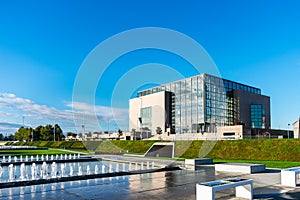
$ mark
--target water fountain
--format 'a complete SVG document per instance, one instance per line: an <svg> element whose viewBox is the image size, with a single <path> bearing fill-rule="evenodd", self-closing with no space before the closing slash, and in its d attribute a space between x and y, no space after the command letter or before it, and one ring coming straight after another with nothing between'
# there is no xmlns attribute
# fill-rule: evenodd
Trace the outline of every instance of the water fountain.
<svg viewBox="0 0 300 200"><path fill-rule="evenodd" d="M94 173L97 174L98 174L98 165L96 165L95 168Z"/></svg>
<svg viewBox="0 0 300 200"><path fill-rule="evenodd" d="M61 177L64 177L65 175L65 164L61 164Z"/></svg>
<svg viewBox="0 0 300 200"><path fill-rule="evenodd" d="M11 156L9 154L8 159L9 164L11 161Z"/></svg>
<svg viewBox="0 0 300 200"><path fill-rule="evenodd" d="M57 176L57 167L56 162L53 162L51 165L51 174L52 178L56 178Z"/></svg>
<svg viewBox="0 0 300 200"><path fill-rule="evenodd" d="M105 162L99 165L95 160L87 160L83 158L81 163L76 160L81 156L78 154L68 154L63 155L47 155L25 156L15 157L7 156L8 160L14 163L8 163L3 155L2 162L4 166L0 167L0 188L40 184L82 179L85 175L87 179L93 177L97 178L108 177L124 175L124 172L131 172L135 164L135 170L139 171L145 169L147 165L147 170L150 169L150 163L123 163L117 162L117 163L102 161ZM154 167L154 163L152 161L152 168ZM91 163L84 164L86 163L91 161ZM22 163L23 161L27 162Z"/></svg>
<svg viewBox="0 0 300 200"><path fill-rule="evenodd" d="M0 166L0 179L2 177L3 169L1 165Z"/></svg>
<svg viewBox="0 0 300 200"><path fill-rule="evenodd" d="M70 165L70 176L73 176L73 167L74 166Z"/></svg>
<svg viewBox="0 0 300 200"><path fill-rule="evenodd" d="M122 166L122 171L125 172L126 171L125 164L124 162Z"/></svg>
<svg viewBox="0 0 300 200"><path fill-rule="evenodd" d="M41 167L41 173L40 174L41 178L46 179L48 174L48 166L46 162L43 162L42 166Z"/></svg>
<svg viewBox="0 0 300 200"><path fill-rule="evenodd" d="M91 174L90 170L90 166L88 164L87 166L87 170L86 174L89 175Z"/></svg>
<svg viewBox="0 0 300 200"><path fill-rule="evenodd" d="M36 178L37 172L37 168L35 163L32 163L31 170L31 176L32 180L35 180Z"/></svg>
<svg viewBox="0 0 300 200"><path fill-rule="evenodd" d="M119 172L119 163L116 163L116 167L115 171L118 172Z"/></svg>
<svg viewBox="0 0 300 200"><path fill-rule="evenodd" d="M81 176L82 174L82 169L81 165L79 165L78 170L78 176Z"/></svg>
<svg viewBox="0 0 300 200"><path fill-rule="evenodd" d="M110 173L114 172L112 170L112 164L110 162L109 167L109 173Z"/></svg>
<svg viewBox="0 0 300 200"><path fill-rule="evenodd" d="M21 181L25 180L26 176L25 172L26 174L25 167L25 163L22 163L20 167L20 179Z"/></svg>
<svg viewBox="0 0 300 200"><path fill-rule="evenodd" d="M13 164L11 164L8 166L9 170L9 181L13 181L14 179L13 168Z"/></svg>

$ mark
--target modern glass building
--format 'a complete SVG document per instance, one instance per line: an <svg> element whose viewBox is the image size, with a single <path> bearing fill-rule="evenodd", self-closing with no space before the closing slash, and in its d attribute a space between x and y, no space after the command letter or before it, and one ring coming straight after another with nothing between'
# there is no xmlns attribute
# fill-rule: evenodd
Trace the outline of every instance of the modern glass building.
<svg viewBox="0 0 300 200"><path fill-rule="evenodd" d="M148 89L138 92L138 97L134 98L130 100L130 129L135 128L146 129L154 132L158 125L165 131L172 133L188 133L215 132L216 126L225 126L243 124L249 128L270 128L270 98L261 94L260 89L243 84L206 74L201 74ZM157 105L164 111L164 116L156 115L155 118L163 117L159 120L153 119ZM153 96L154 94L163 96L162 101L155 104L151 104L152 100L157 101L157 96ZM140 124L135 122L137 116L140 120ZM157 124L153 121L161 121L165 123Z"/></svg>

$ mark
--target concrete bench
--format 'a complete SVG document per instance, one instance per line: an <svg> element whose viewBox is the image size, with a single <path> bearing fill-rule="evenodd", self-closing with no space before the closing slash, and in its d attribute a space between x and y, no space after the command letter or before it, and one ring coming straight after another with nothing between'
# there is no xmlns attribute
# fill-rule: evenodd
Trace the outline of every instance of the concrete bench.
<svg viewBox="0 0 300 200"><path fill-rule="evenodd" d="M198 165L202 165L213 164L213 160L210 158L198 158L194 159L185 159L185 165L194 165L192 166Z"/></svg>
<svg viewBox="0 0 300 200"><path fill-rule="evenodd" d="M250 179L233 178L229 178L229 179L218 180L214 181L201 183L196 185L196 199L199 200L214 200L215 198L215 192L228 189L235 188L235 191L236 197L240 197L253 200L253 181ZM248 190L245 186L246 186L250 187L249 188Z"/></svg>
<svg viewBox="0 0 300 200"><path fill-rule="evenodd" d="M265 171L265 165L263 164L255 164L237 163L223 163L221 164L215 164L215 170L218 171L232 172L247 173L249 174L261 172Z"/></svg>
<svg viewBox="0 0 300 200"><path fill-rule="evenodd" d="M293 167L295 168L291 168L283 169L281 172L281 185L283 185L292 187L296 187L297 185L297 175L300 174L300 167Z"/></svg>

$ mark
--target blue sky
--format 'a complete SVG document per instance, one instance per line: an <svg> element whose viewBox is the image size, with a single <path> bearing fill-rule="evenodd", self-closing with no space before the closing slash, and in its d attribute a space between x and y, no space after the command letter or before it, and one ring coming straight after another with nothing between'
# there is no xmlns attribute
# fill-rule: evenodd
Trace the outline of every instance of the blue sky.
<svg viewBox="0 0 300 200"><path fill-rule="evenodd" d="M171 54L162 51L148 50L132 52L116 60L101 79L95 97L95 107L84 102L72 102L73 89L77 74L82 64L91 51L100 43L118 33L135 28L150 27L159 27L171 29L182 33L192 38L204 47L215 63L222 77L261 88L263 94L271 96L272 128L287 128L287 124L294 122L300 115L300 95L299 91L300 57L300 3L296 1L224 1L163 1L159 0L145 1L98 1L94 0L80 1L29 1L0 1L0 132L7 133L13 133L22 123L22 116L25 116L25 125L34 127L41 124L54 123L59 123L65 131L81 132L79 125L74 126L72 108L79 112L74 116L81 121L85 120L87 130L95 131L95 128L89 120L89 112L93 109L97 111L101 132L108 129L115 130L119 127L123 130L127 130L128 126L127 112L128 108L128 99L115 98L117 118L113 118L110 110L113 87L120 78L135 66L150 63L161 63L175 69L187 69L184 76L195 75L193 71L189 71L189 63ZM158 76L167 81L176 80L177 76L171 76L166 79L162 74ZM137 88L146 86L138 85Z"/></svg>

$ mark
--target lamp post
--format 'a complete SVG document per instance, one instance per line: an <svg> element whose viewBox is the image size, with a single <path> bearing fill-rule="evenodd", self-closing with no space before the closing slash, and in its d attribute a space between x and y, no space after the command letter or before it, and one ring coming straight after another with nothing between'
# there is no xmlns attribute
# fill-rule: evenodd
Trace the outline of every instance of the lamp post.
<svg viewBox="0 0 300 200"><path fill-rule="evenodd" d="M287 131L288 135L288 140L290 138L289 135L289 128L290 124L288 124L288 131L287 129L288 133Z"/></svg>
<svg viewBox="0 0 300 200"><path fill-rule="evenodd" d="M33 128L29 128L31 129L31 142L33 142Z"/></svg>
<svg viewBox="0 0 300 200"><path fill-rule="evenodd" d="M110 132L110 118L108 121L108 135Z"/></svg>
<svg viewBox="0 0 300 200"><path fill-rule="evenodd" d="M141 97L139 97L140 101L140 117L138 118L140 123L140 139L142 140L143 135L141 134L143 133L142 130L142 109L143 101Z"/></svg>

